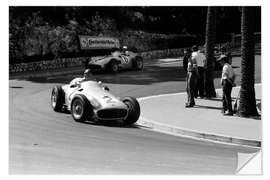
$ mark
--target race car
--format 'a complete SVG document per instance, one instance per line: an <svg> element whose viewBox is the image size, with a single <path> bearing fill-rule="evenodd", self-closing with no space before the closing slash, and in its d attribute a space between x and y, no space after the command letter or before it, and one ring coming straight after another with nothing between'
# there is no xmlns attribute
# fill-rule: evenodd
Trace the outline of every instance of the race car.
<svg viewBox="0 0 270 180"><path fill-rule="evenodd" d="M140 113L140 106L138 102L135 98L131 97L126 97L121 100L110 93L108 86L104 86L101 82L97 82L94 78L90 78L85 75L83 78L77 78L73 79L70 83L62 86L57 86L53 87L51 95L51 105L54 111L59 112L66 111L70 112L74 120L79 122L92 121L96 122L102 120L109 121L113 120L121 122L128 125L135 123L139 119Z"/></svg>
<svg viewBox="0 0 270 180"><path fill-rule="evenodd" d="M102 56L92 57L87 66L87 68L93 69L96 70L106 70L110 72L116 73L117 72L121 69L129 69L142 70L143 68L143 58L136 53L132 52L133 51L128 50L126 46L124 46L121 51L120 49L117 50L110 53L112 54Z"/></svg>

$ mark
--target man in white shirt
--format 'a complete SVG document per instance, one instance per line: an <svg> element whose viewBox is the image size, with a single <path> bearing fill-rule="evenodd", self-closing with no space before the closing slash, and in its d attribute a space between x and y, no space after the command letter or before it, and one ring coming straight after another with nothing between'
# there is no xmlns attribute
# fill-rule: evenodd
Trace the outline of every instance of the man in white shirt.
<svg viewBox="0 0 270 180"><path fill-rule="evenodd" d="M233 115L232 105L231 100L231 95L232 87L235 86L234 82L235 78L235 74L231 65L230 66L230 61L228 57L225 54L224 56L219 58L218 60L223 67L222 72L221 82L222 86L223 94L223 109L222 113L225 115ZM226 113L227 109L229 111Z"/></svg>
<svg viewBox="0 0 270 180"><path fill-rule="evenodd" d="M195 104L195 99L194 101L197 82L198 72L196 59L194 59L188 58L187 71L187 87L186 87L188 99L187 98L187 102L185 106L187 108L193 107Z"/></svg>
<svg viewBox="0 0 270 180"><path fill-rule="evenodd" d="M191 57L192 59L196 59L198 70L199 75L197 83L197 89L196 87L195 97L199 96L198 95L202 98L204 98L204 75L206 60L206 58L204 54L200 52L198 46L194 45L192 48L192 52L193 50Z"/></svg>

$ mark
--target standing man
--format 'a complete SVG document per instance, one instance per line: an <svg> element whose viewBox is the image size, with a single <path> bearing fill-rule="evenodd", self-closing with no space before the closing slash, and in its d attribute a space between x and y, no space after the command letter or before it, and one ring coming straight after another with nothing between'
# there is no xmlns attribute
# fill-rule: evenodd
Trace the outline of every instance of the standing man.
<svg viewBox="0 0 270 180"><path fill-rule="evenodd" d="M198 69L199 77L198 75L198 80L196 88L195 97L196 99L199 95L200 98L204 98L204 75L206 60L206 58L204 54L200 52L198 46L194 45L192 48L192 52L193 50L191 57L192 59L196 59Z"/></svg>
<svg viewBox="0 0 270 180"><path fill-rule="evenodd" d="M191 52L190 48L188 48L184 50L183 64L183 68L185 71L186 72L187 72L187 68L189 59L191 56Z"/></svg>
<svg viewBox="0 0 270 180"><path fill-rule="evenodd" d="M194 101L195 96L197 83L198 71L196 59L190 57L189 59L188 57L187 72L187 87L186 87L188 99L187 98L187 102L185 106L187 108L193 107L195 104L195 99Z"/></svg>
<svg viewBox="0 0 270 180"><path fill-rule="evenodd" d="M219 63L220 61L221 66L223 66L222 71L221 83L223 92L223 100L222 98L223 104L223 108L222 113L225 115L233 115L232 105L231 100L231 95L232 87L236 85L234 84L235 78L235 74L231 65L230 60L227 56L226 57L225 55L218 59ZM229 110L228 111L228 112L225 111Z"/></svg>

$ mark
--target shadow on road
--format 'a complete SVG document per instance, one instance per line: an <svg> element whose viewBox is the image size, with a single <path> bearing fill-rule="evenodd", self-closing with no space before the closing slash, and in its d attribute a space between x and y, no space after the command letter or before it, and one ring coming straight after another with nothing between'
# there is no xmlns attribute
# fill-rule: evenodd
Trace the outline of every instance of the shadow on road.
<svg viewBox="0 0 270 180"><path fill-rule="evenodd" d="M121 122L115 121L97 121L99 122L85 121L87 122L82 122L82 123L95 126L103 126L110 127L125 128L137 128L139 127L134 124L130 125L127 125Z"/></svg>
<svg viewBox="0 0 270 180"><path fill-rule="evenodd" d="M17 86L10 86L10 88L19 89L23 88L25 87Z"/></svg>
<svg viewBox="0 0 270 180"><path fill-rule="evenodd" d="M209 109L218 110L222 110L222 107L217 107L209 106L198 105L194 106L194 108L198 108Z"/></svg>

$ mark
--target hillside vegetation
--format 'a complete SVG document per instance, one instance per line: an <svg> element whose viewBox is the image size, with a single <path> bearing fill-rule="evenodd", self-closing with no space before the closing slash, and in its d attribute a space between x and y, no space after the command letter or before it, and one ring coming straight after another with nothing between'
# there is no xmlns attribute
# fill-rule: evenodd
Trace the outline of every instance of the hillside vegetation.
<svg viewBox="0 0 270 180"><path fill-rule="evenodd" d="M78 35L105 36L117 37L122 45L128 45L131 49L135 49L139 51L145 51L163 49L186 47L195 44L204 44L205 19L207 7L10 7L9 12L9 51L10 63L26 62L42 60L49 60L61 57L70 57L83 56L86 54L80 50L78 40ZM230 40L230 33L240 33L240 11L238 7L219 7L217 26L217 41L224 42ZM260 7L254 17L258 19L256 27L256 31L260 31Z"/></svg>

